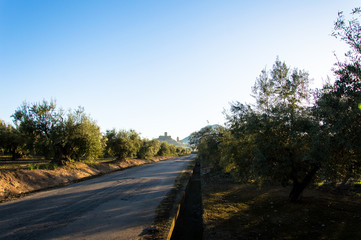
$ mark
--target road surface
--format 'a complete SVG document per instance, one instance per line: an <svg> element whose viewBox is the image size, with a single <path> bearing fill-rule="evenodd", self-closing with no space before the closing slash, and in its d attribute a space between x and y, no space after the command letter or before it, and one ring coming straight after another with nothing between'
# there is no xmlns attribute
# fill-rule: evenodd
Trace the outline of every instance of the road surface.
<svg viewBox="0 0 361 240"><path fill-rule="evenodd" d="M155 216L155 210L161 201L173 185L175 179L186 167L195 156L191 155L179 158L136 167L60 188L38 193L10 202L0 204L0 239L138 239L141 232L151 224Z"/></svg>

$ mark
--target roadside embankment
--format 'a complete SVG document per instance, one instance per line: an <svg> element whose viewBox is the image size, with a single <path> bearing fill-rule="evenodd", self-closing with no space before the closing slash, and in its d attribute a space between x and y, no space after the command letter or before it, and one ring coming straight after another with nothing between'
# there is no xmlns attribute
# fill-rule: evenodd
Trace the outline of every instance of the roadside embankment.
<svg viewBox="0 0 361 240"><path fill-rule="evenodd" d="M115 161L108 163L100 163L86 164L82 162L69 162L65 165L57 168L54 170L37 169L31 170L18 170L14 171L0 170L0 202L23 196L27 194L49 188L63 186L93 177L128 168L145 164L156 162L173 158L164 156L146 160L144 159L127 159L123 161Z"/></svg>

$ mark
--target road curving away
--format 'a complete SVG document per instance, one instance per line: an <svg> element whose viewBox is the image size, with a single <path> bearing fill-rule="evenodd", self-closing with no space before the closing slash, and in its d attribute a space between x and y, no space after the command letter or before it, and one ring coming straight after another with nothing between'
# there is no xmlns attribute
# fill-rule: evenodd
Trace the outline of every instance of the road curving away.
<svg viewBox="0 0 361 240"><path fill-rule="evenodd" d="M155 211L157 207L173 185L176 178L188 165L195 156L190 155L178 158L132 168L68 186L34 194L14 201L0 204L0 239L138 239L141 232L151 224L155 216Z"/></svg>

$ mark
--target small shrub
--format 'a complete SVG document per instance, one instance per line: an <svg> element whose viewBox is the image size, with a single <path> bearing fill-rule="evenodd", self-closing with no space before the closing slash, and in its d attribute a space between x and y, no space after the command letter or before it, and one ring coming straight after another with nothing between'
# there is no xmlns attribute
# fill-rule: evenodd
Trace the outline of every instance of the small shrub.
<svg viewBox="0 0 361 240"><path fill-rule="evenodd" d="M29 166L30 171L31 170L34 170L35 169L35 165L37 164L31 163Z"/></svg>
<svg viewBox="0 0 361 240"><path fill-rule="evenodd" d="M99 163L100 162L98 162L94 160L83 160L82 162L89 166L93 168L96 168Z"/></svg>
<svg viewBox="0 0 361 240"><path fill-rule="evenodd" d="M56 170L57 168L58 167L56 163L47 163L49 164L45 164L41 167L43 167L43 169L52 170Z"/></svg>
<svg viewBox="0 0 361 240"><path fill-rule="evenodd" d="M47 163L43 164L39 163L33 163L29 164L29 170L33 170L37 169L37 170L41 169L52 170L56 170L58 166L56 163Z"/></svg>

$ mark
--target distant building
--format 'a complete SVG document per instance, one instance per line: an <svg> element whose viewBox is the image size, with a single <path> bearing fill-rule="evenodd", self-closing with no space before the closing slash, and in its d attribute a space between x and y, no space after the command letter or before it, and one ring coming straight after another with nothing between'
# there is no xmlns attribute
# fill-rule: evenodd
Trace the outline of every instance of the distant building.
<svg viewBox="0 0 361 240"><path fill-rule="evenodd" d="M177 141L171 138L171 135L170 137L166 131L164 134L164 136L159 136L158 140L161 142L166 142L173 145L178 146L182 146L184 145L180 142L179 141L179 137L177 137Z"/></svg>
<svg viewBox="0 0 361 240"><path fill-rule="evenodd" d="M161 135L157 140L159 140L161 142L168 142L166 143L170 144L180 147L187 147L185 148L189 147L189 145L184 143L181 141L180 140L178 136L177 139L177 140L172 139L171 136L169 136L167 132L164 132L164 136Z"/></svg>
<svg viewBox="0 0 361 240"><path fill-rule="evenodd" d="M173 140L170 135L169 137L167 134L167 131L166 133L165 131L164 136L159 136L158 140L161 141L166 141Z"/></svg>

